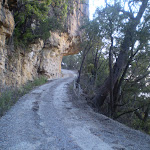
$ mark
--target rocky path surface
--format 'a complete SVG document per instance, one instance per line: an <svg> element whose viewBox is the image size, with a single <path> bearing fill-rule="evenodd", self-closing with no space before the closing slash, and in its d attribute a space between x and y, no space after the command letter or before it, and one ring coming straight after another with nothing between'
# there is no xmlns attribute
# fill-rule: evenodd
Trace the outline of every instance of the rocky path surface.
<svg viewBox="0 0 150 150"><path fill-rule="evenodd" d="M133 130L100 114L95 113L86 103L85 101L75 100L69 95L67 91L69 83L71 83L75 77L73 72L69 71L64 71L67 75L63 78L51 81L48 83L35 89L28 94L22 97L10 110L7 114L0 119L0 150L150 150L150 136L149 136L138 131Z"/></svg>

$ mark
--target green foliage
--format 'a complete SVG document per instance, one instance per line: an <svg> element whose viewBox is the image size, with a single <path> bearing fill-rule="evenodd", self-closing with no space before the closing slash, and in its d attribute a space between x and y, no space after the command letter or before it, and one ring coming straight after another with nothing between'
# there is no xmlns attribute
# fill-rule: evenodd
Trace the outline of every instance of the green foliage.
<svg viewBox="0 0 150 150"><path fill-rule="evenodd" d="M50 36L50 32L48 31L61 30L62 30L64 19L66 18L67 14L67 8L68 4L66 1L60 0L53 0L55 1L47 0L40 0L42 1L36 0L31 1L29 0L18 1L18 7L14 14L14 17L16 25L15 28L14 33L14 37L15 45L19 45L23 46L23 45L27 46L29 43L33 42L36 38L40 38L44 40L45 40ZM49 14L50 11L53 11L54 15Z"/></svg>
<svg viewBox="0 0 150 150"><path fill-rule="evenodd" d="M137 118L136 118L132 121L132 125L135 129L143 131L149 134L150 134L150 119L149 117L147 121L143 121Z"/></svg>
<svg viewBox="0 0 150 150"><path fill-rule="evenodd" d="M54 9L55 16L56 16L60 19L64 18L62 17L65 16L66 18L68 10L67 9L68 5L68 1L64 0L55 0L52 2L52 6Z"/></svg>
<svg viewBox="0 0 150 150"><path fill-rule="evenodd" d="M63 29L62 28L61 24L57 22L57 18L53 17L49 18L48 18L45 20L40 22L39 28L38 26L37 29L34 33L36 34L36 37L38 37L44 40L48 39L50 36L50 31L59 30Z"/></svg>
<svg viewBox="0 0 150 150"><path fill-rule="evenodd" d="M89 74L87 75L91 77L87 78L90 80L90 84L94 86L95 87L99 86L108 74L107 59L108 58L105 58L103 53L102 52L103 46L104 48L104 43L102 40L103 37L100 31L99 24L99 22L95 19L96 20L88 21L90 20L85 20L85 24L83 25L81 29L83 29L85 33L81 45L81 50L82 48L81 55L83 59L86 54L85 62L84 60L83 73L85 74Z"/></svg>
<svg viewBox="0 0 150 150"><path fill-rule="evenodd" d="M90 73L91 74L94 69L94 64L90 63L87 65L87 73Z"/></svg>
<svg viewBox="0 0 150 150"><path fill-rule="evenodd" d="M80 59L81 55L79 54L75 55L64 56L62 62L62 68L67 69L79 69L80 62L81 60Z"/></svg>
<svg viewBox="0 0 150 150"><path fill-rule="evenodd" d="M47 82L47 78L43 76L39 76L41 77L37 78L32 82L33 86L39 86Z"/></svg>
<svg viewBox="0 0 150 150"><path fill-rule="evenodd" d="M7 110L11 107L9 106L12 105L12 92L10 91L5 91L7 92L3 92L0 96L0 116L2 116L6 110Z"/></svg>
<svg viewBox="0 0 150 150"><path fill-rule="evenodd" d="M35 79L32 81L27 82L25 85L19 88L13 89L8 89L5 91L1 93L0 98L0 116L4 115L6 111L10 109L12 105L14 105L20 97L32 90L34 87L39 86L46 83L47 82L47 78L43 76L39 76L41 77Z"/></svg>

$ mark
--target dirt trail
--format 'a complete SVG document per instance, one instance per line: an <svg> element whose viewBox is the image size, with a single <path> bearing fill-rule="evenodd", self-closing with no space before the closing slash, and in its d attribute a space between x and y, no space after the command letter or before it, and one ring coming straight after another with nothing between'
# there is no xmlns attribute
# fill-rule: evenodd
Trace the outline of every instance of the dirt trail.
<svg viewBox="0 0 150 150"><path fill-rule="evenodd" d="M75 76L74 72L70 71L63 71L65 75L64 78L59 79L51 81L48 83L35 89L28 94L24 96L18 101L16 105L12 107L8 113L0 119L0 150L150 150L150 136L149 136L138 131L133 130L100 114L95 113L86 103L85 101L77 100L73 100L67 92L68 85L72 82Z"/></svg>

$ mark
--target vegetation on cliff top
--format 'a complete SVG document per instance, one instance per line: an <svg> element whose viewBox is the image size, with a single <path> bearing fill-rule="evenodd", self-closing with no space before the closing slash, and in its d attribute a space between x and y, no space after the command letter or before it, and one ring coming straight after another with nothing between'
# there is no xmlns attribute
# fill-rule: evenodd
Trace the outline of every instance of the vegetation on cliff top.
<svg viewBox="0 0 150 150"><path fill-rule="evenodd" d="M15 45L22 45L20 46L26 45L26 46L37 38L41 38L41 39L45 40L50 37L50 31L58 30L62 30L64 25L63 24L64 20L67 15L67 10L68 2L64 0L38 0L31 0L33 1L27 0L21 0L23 1L18 1L18 5L17 8L14 13L15 25L14 35L14 39Z"/></svg>

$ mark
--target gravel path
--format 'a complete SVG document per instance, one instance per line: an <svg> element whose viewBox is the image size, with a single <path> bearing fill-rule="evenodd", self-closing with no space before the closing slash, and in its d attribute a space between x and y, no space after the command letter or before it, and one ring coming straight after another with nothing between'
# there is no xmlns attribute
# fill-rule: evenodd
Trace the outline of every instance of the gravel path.
<svg viewBox="0 0 150 150"><path fill-rule="evenodd" d="M63 71L67 75L63 78L51 81L48 83L35 89L28 94L24 96L18 101L16 105L12 107L8 113L0 119L0 150L150 150L150 136L149 136L138 131L133 130L100 114L95 113L86 103L87 102L71 98L73 97L67 93L69 83L73 81L74 77L74 73L70 71Z"/></svg>

